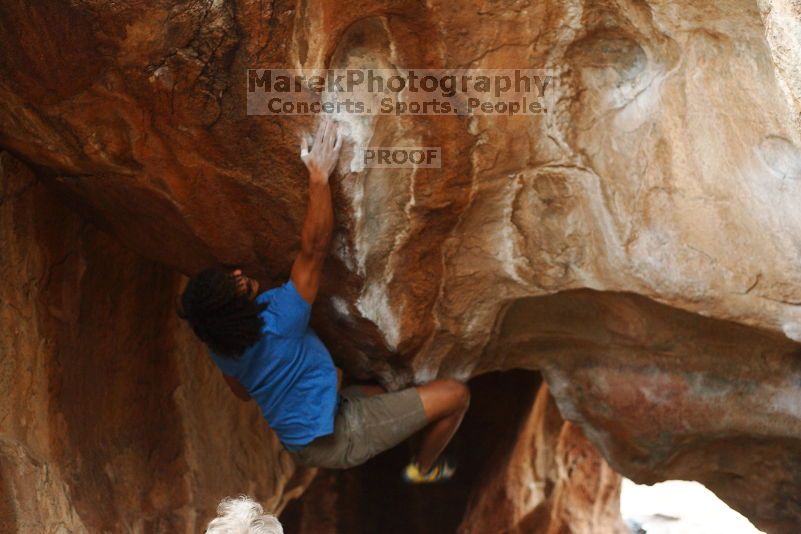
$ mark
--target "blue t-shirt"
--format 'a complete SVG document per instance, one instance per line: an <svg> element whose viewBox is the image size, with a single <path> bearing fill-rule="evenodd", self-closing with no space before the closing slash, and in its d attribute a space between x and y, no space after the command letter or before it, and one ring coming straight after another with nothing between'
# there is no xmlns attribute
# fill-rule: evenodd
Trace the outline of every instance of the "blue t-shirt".
<svg viewBox="0 0 801 534"><path fill-rule="evenodd" d="M212 353L213 359L222 372L237 379L259 405L265 418L287 449L298 450L319 436L331 434L334 429L334 418L338 400L336 368L327 349L308 325L311 305L302 298L290 280L286 284L258 295L255 301L268 304L261 316L264 321L263 337L236 359L221 357Z"/></svg>

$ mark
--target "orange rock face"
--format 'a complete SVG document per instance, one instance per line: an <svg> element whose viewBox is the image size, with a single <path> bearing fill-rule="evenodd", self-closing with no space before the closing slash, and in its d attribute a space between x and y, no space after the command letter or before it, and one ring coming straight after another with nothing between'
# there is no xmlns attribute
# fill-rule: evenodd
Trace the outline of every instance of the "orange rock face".
<svg viewBox="0 0 801 534"><path fill-rule="evenodd" d="M296 470L267 427L257 408L233 399L201 347L178 321L174 311L179 279L172 271L127 249L80 218L22 164L5 153L0 154L0 241L3 253L0 257L0 318L5 328L0 341L0 390L4 395L0 416L0 532L49 532L61 528L73 532L199 532L213 514L220 496L250 491L270 508L279 511L287 499L303 489L312 473Z"/></svg>
<svg viewBox="0 0 801 534"><path fill-rule="evenodd" d="M442 375L466 379L493 369L540 369L565 419L576 425L616 470L642 483L677 477L700 480L765 530L796 533L801 522L800 463L801 219L801 11L793 0L636 2L370 2L154 1L126 3L9 0L0 4L0 146L34 169L38 178L3 158L3 292L2 391L9 401L1 410L3 491L18 496L0 506L10 525L63 523L93 531L117 524L195 529L223 493L242 492L241 473L249 473L245 489L279 509L293 467L274 455L278 449L255 412L235 404L170 310L183 275L215 262L237 263L269 285L287 277L305 207L305 176L298 155L298 139L313 127L314 117L247 116L245 70L251 68L425 67L430 68L550 68L560 77L556 105L545 117L429 116L338 117L348 137L335 186L337 231L313 323L343 368L395 388ZM441 146L443 169L349 171L357 144L392 145Z"/></svg>
<svg viewBox="0 0 801 534"><path fill-rule="evenodd" d="M516 442L508 455L498 458L488 470L487 479L475 488L471 504L459 529L460 534L500 533L509 534L559 533L588 534L601 532L611 534L628 532L620 516L620 476L611 469L577 426L562 419L546 385L542 385L535 402L520 428Z"/></svg>

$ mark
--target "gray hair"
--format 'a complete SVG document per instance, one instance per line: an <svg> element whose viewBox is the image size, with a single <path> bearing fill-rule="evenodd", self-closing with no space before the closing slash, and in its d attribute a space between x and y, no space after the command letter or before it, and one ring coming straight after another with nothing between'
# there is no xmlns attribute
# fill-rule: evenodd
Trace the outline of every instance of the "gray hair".
<svg viewBox="0 0 801 534"><path fill-rule="evenodd" d="M207 527L206 534L283 534L283 529L277 518L271 514L265 514L262 506L249 497L243 495L236 498L229 497L222 500L219 504L217 510L218 517L212 520Z"/></svg>

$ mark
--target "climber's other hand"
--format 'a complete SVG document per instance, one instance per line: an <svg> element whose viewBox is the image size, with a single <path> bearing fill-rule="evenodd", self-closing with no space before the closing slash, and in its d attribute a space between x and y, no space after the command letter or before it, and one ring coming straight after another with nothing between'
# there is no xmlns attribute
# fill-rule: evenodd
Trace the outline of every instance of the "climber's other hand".
<svg viewBox="0 0 801 534"><path fill-rule="evenodd" d="M327 117L321 121L310 147L308 140L304 137L301 141L301 158L309 171L310 175L310 180L326 182L337 163L342 141L334 121Z"/></svg>

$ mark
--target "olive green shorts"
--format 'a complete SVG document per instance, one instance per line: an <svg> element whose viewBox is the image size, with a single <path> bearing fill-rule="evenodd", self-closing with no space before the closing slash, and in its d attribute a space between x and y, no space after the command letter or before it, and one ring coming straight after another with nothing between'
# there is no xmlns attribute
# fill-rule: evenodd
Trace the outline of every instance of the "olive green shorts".
<svg viewBox="0 0 801 534"><path fill-rule="evenodd" d="M298 451L290 453L297 462L304 465L335 469L342 469L360 465L376 455L395 446L425 427L428 423L419 393L413 387L396 392L371 396L367 396L356 386L342 389L340 402L334 423L334 433L319 437Z"/></svg>

